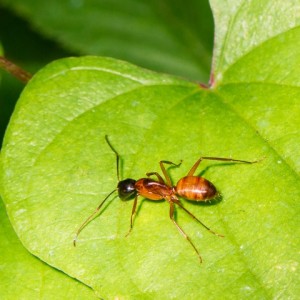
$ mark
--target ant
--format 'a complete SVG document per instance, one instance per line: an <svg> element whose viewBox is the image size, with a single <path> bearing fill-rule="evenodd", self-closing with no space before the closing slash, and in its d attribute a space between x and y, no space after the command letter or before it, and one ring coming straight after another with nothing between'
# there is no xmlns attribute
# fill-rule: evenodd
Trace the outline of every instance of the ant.
<svg viewBox="0 0 300 300"><path fill-rule="evenodd" d="M213 234L220 237L224 237L224 236L213 231L203 223L195 216L191 212L184 208L178 198L178 196L190 201L205 202L218 198L220 195L214 185L209 181L202 177L194 175L200 163L204 160L224 161L251 164L256 163L259 161L247 161L229 158L211 157L200 157L192 167L186 176L180 179L174 187L164 165L164 164L173 165L171 166L179 167L183 161L177 164L164 160L160 161L160 167L165 179L165 180L156 172L152 172L146 173L147 177L136 180L129 178L120 181L119 172L119 167L120 155L111 144L106 134L105 138L107 143L116 156L116 165L118 184L116 189L109 193L96 209L82 224L77 231L72 245L76 246L76 242L79 234L82 230L94 217L99 211L108 198L117 190L120 200L127 200L134 198L130 222L130 228L126 236L130 233L133 227L133 222L136 211L138 197L141 196L153 201L162 200L168 201L170 205L169 215L171 220L177 228L178 230L191 245L196 253L201 263L202 263L201 255L190 238L179 225L174 218L175 205L177 205L191 217L199 223L206 229ZM155 179L149 178L155 175Z"/></svg>

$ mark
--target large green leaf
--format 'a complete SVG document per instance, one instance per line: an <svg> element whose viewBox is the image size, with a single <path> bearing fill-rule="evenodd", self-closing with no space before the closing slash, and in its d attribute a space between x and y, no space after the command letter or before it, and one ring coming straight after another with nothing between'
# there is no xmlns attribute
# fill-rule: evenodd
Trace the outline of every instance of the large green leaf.
<svg viewBox="0 0 300 300"><path fill-rule="evenodd" d="M0 248L1 252L0 261L0 278L1 282L0 289L1 299L9 300L22 299L65 299L69 297L73 299L97 299L92 290L81 284L77 281L66 276L63 273L53 269L29 253L21 244L12 228L6 215L2 200L0 198L0 233L1 241Z"/></svg>
<svg viewBox="0 0 300 300"><path fill-rule="evenodd" d="M229 54L233 51L223 46L215 59L212 89L202 89L198 85L168 76L148 72L126 63L110 59L89 57L57 61L40 71L27 86L20 99L6 134L2 155L2 193L10 219L22 242L32 253L51 265L89 285L105 298L186 299L260 299L279 298L296 299L299 292L298 214L299 210L299 158L296 153L299 142L300 108L297 104L299 97L299 70L295 67L299 62L299 29L295 26L288 29L278 23L276 32L247 48L247 54L241 49L240 56ZM173 161L185 160L180 168L170 170L174 182L187 172L200 155L230 157L251 160L266 157L262 162L253 165L204 162L198 172L215 183L223 196L223 201L214 205L198 205L182 201L188 209L214 230L226 235L223 239L212 235L178 208L177 219L199 249L204 261L201 266L194 252L169 220L167 203L157 203L140 199L138 212L132 233L126 238L131 210L131 202L124 202L112 197L98 217L82 231L75 249L71 242L78 227L100 202L117 184L114 155L104 140L105 133L109 135L112 143L123 157L122 177L141 178L148 171L159 171L158 160L165 159ZM263 19L269 15L269 10L264 7L244 13L259 15ZM222 23L219 3L214 6L217 26ZM237 18L237 13L227 29L229 36ZM248 33L252 38L256 29L254 21L253 28ZM237 11L240 15L245 8L242 4ZM283 12L288 4L281 3ZM220 57L228 57L219 64ZM273 1L274 7L280 2Z"/></svg>

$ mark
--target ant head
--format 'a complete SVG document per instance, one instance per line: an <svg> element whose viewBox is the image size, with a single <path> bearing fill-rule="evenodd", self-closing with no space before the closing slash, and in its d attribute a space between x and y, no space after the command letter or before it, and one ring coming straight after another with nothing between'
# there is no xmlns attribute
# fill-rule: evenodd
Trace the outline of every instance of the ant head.
<svg viewBox="0 0 300 300"><path fill-rule="evenodd" d="M134 180L129 178L121 181L120 180L117 187L118 191L119 198L123 200L127 200L131 198L136 195L137 192L135 186L136 180Z"/></svg>

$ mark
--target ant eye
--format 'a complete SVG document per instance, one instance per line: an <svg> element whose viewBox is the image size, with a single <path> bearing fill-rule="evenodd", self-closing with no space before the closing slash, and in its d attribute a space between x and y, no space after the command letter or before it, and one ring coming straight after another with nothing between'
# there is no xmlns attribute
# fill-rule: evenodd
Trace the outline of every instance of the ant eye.
<svg viewBox="0 0 300 300"><path fill-rule="evenodd" d="M135 185L136 181L132 179L127 179L120 181L118 184L118 192L120 199L125 200L126 200L136 195L136 190Z"/></svg>

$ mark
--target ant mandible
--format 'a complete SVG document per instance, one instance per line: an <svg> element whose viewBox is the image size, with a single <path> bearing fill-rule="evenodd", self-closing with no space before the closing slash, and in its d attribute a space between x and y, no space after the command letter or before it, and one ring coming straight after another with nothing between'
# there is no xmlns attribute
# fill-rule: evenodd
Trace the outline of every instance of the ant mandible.
<svg viewBox="0 0 300 300"><path fill-rule="evenodd" d="M202 263L201 255L190 238L179 225L174 218L175 204L185 211L187 214L199 223L210 232L215 235L223 238L224 236L213 231L203 223L195 216L191 212L184 208L178 198L178 196L191 201L200 201L205 202L218 197L219 195L216 188L211 182L204 178L199 176L193 176L202 160L207 160L222 161L252 164L259 161L247 161L229 158L211 157L200 157L192 167L186 176L180 179L175 186L172 185L170 177L167 172L164 164L168 164L177 167L181 165L182 161L177 164L164 160L160 161L160 167L165 178L165 180L156 172L152 172L146 173L147 177L136 180L129 178L120 181L119 172L119 167L120 155L111 144L106 134L105 138L107 143L116 156L116 164L118 183L117 188L110 192L91 215L84 221L77 231L73 243L76 247L76 242L79 234L82 230L94 217L99 211L108 198L115 192L118 191L118 195L121 200L127 200L134 197L134 200L131 215L129 231L126 236L130 233L133 227L133 222L136 211L138 197L141 196L153 201L162 200L168 201L170 205L169 217L179 231L191 245ZM150 176L155 176L158 178L154 179L150 178Z"/></svg>

